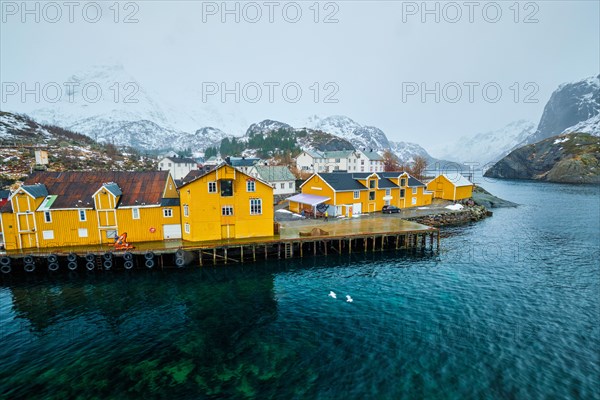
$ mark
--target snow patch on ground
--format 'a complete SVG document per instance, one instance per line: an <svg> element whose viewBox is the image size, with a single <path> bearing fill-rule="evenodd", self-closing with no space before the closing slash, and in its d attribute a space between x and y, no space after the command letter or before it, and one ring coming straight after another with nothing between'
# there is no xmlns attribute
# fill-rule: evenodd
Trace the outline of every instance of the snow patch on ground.
<svg viewBox="0 0 600 400"><path fill-rule="evenodd" d="M449 205L444 208L455 211L461 210L465 207L463 205L459 204L452 204L454 205Z"/></svg>
<svg viewBox="0 0 600 400"><path fill-rule="evenodd" d="M558 144L563 143L569 140L569 137L564 137L566 138L560 138L554 139L556 140L552 143L554 144Z"/></svg>

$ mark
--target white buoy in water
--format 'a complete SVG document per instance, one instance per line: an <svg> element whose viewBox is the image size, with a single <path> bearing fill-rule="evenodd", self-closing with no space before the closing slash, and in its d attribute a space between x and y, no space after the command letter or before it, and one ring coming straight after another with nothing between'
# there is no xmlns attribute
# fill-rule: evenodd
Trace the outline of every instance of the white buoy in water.
<svg viewBox="0 0 600 400"><path fill-rule="evenodd" d="M334 299L337 298L336 293L335 293L332 291L331 290L328 296L334 298Z"/></svg>

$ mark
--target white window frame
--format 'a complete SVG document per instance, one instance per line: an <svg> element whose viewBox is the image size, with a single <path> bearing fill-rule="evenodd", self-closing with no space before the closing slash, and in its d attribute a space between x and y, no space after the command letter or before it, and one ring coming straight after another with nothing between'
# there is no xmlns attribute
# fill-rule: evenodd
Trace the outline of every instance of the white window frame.
<svg viewBox="0 0 600 400"><path fill-rule="evenodd" d="M360 197L360 191L357 190L353 192L353 199L359 199Z"/></svg>
<svg viewBox="0 0 600 400"><path fill-rule="evenodd" d="M258 198L252 198L248 201L250 201L250 215L262 215L262 199Z"/></svg>
<svg viewBox="0 0 600 400"><path fill-rule="evenodd" d="M289 189L293 189L293 182L290 182L288 183Z"/></svg>
<svg viewBox="0 0 600 400"><path fill-rule="evenodd" d="M249 192L255 192L256 190L256 182L253 180L248 180L246 183L246 191Z"/></svg>
<svg viewBox="0 0 600 400"><path fill-rule="evenodd" d="M79 221L82 222L86 222L87 220L87 214L85 209L79 209L78 211Z"/></svg>
<svg viewBox="0 0 600 400"><path fill-rule="evenodd" d="M390 196L391 194L391 189L389 188L384 190L386 191L385 192L386 196Z"/></svg>
<svg viewBox="0 0 600 400"><path fill-rule="evenodd" d="M52 223L52 216L50 211L44 211L44 222L47 223Z"/></svg>
<svg viewBox="0 0 600 400"><path fill-rule="evenodd" d="M412 205L416 205L417 203L417 199L416 197L412 197L411 202Z"/></svg>
<svg viewBox="0 0 600 400"><path fill-rule="evenodd" d="M81 238L87 238L88 236L88 232L87 228L79 228L78 231L78 236Z"/></svg>
<svg viewBox="0 0 600 400"><path fill-rule="evenodd" d="M217 182L215 181L209 181L208 184L208 193L217 193ZM211 190L211 186L213 186L214 184L214 190Z"/></svg>
<svg viewBox="0 0 600 400"><path fill-rule="evenodd" d="M171 208L167 208L163 209L163 217L165 218L169 218L173 217L173 209Z"/></svg>
<svg viewBox="0 0 600 400"><path fill-rule="evenodd" d="M44 240L53 240L55 239L54 235L54 231L52 230L45 230L43 231L42 232L42 236Z"/></svg>
<svg viewBox="0 0 600 400"><path fill-rule="evenodd" d="M285 183L280 183L280 189L285 189Z"/></svg>
<svg viewBox="0 0 600 400"><path fill-rule="evenodd" d="M189 234L191 230L190 228L190 224L189 223L185 223L184 225L184 229L185 233Z"/></svg>
<svg viewBox="0 0 600 400"><path fill-rule="evenodd" d="M186 204L184 204L183 207L183 213L185 217L189 217L189 206Z"/></svg>
<svg viewBox="0 0 600 400"><path fill-rule="evenodd" d="M140 209L136 207L135 207L133 208L132 209L132 219L136 220L140 219Z"/></svg>
<svg viewBox="0 0 600 400"><path fill-rule="evenodd" d="M412 194L417 194L417 189L419 188L415 187L412 187Z"/></svg>
<svg viewBox="0 0 600 400"><path fill-rule="evenodd" d="M222 216L233 216L234 214L234 207L231 205L224 205L226 206L222 206Z"/></svg>

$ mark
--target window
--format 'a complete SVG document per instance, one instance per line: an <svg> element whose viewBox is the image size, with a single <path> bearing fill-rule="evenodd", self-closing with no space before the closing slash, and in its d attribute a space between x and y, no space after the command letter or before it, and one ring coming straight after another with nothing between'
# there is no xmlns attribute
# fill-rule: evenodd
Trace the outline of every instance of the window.
<svg viewBox="0 0 600 400"><path fill-rule="evenodd" d="M168 163L168 167L170 168L171 167L171 163Z"/></svg>
<svg viewBox="0 0 600 400"><path fill-rule="evenodd" d="M373 191L369 192L369 200L375 200L375 193L376 192Z"/></svg>
<svg viewBox="0 0 600 400"><path fill-rule="evenodd" d="M161 161L160 165L161 170L164 166L162 162Z"/></svg>
<svg viewBox="0 0 600 400"><path fill-rule="evenodd" d="M165 218L172 217L173 215L172 209L170 208L165 208L167 209L163 209L163 215Z"/></svg>
<svg viewBox="0 0 600 400"><path fill-rule="evenodd" d="M51 223L52 221L51 212L49 211L45 211L44 214L44 221L47 223Z"/></svg>
<svg viewBox="0 0 600 400"><path fill-rule="evenodd" d="M81 209L79 211L79 221L84 222L87 220L86 215L86 211Z"/></svg>
<svg viewBox="0 0 600 400"><path fill-rule="evenodd" d="M132 208L132 219L140 219L140 212L139 208Z"/></svg>
<svg viewBox="0 0 600 400"><path fill-rule="evenodd" d="M361 160L361 165L364 165L364 160Z"/></svg>
<svg viewBox="0 0 600 400"><path fill-rule="evenodd" d="M253 215L258 215L262 214L262 200L260 199L250 199L250 214Z"/></svg>
<svg viewBox="0 0 600 400"><path fill-rule="evenodd" d="M251 180L247 181L247 192L255 192L255 182L254 180Z"/></svg>
<svg viewBox="0 0 600 400"><path fill-rule="evenodd" d="M386 196L390 196L391 194L391 189L386 189L385 192Z"/></svg>
<svg viewBox="0 0 600 400"><path fill-rule="evenodd" d="M400 192L400 198L404 198L405 196L405 189L401 189Z"/></svg>
<svg viewBox="0 0 600 400"><path fill-rule="evenodd" d="M338 158L334 160L336 161L334 162L339 163L340 162L340 158Z"/></svg>
<svg viewBox="0 0 600 400"><path fill-rule="evenodd" d="M417 203L417 199L416 197L412 197L411 203L413 204L411 205L415 205Z"/></svg>
<svg viewBox="0 0 600 400"><path fill-rule="evenodd" d="M233 206L222 206L222 216L232 216L233 214Z"/></svg>
<svg viewBox="0 0 600 400"><path fill-rule="evenodd" d="M184 226L185 233L188 233L189 235L190 231L190 225L189 223L185 223Z"/></svg>
<svg viewBox="0 0 600 400"><path fill-rule="evenodd" d="M184 204L183 209L183 213L185 217L188 217L189 215L189 206L186 204Z"/></svg>
<svg viewBox="0 0 600 400"><path fill-rule="evenodd" d="M107 230L106 233L106 238L109 239L113 239L117 238L117 231L115 230Z"/></svg>
<svg viewBox="0 0 600 400"><path fill-rule="evenodd" d="M293 182L289 182L288 185L289 189L293 189Z"/></svg>
<svg viewBox="0 0 600 400"><path fill-rule="evenodd" d="M210 181L212 182L208 182L208 192L211 193L216 193L217 191L217 183L214 181Z"/></svg>
<svg viewBox="0 0 600 400"><path fill-rule="evenodd" d="M413 187L412 190L412 194L417 194L417 187Z"/></svg>
<svg viewBox="0 0 600 400"><path fill-rule="evenodd" d="M376 182L373 178L373 180L370 180L369 183L369 187L370 189L374 189L376 184Z"/></svg>
<svg viewBox="0 0 600 400"><path fill-rule="evenodd" d="M54 238L54 231L52 230L46 230L42 232L43 239L46 240L53 240Z"/></svg>
<svg viewBox="0 0 600 400"><path fill-rule="evenodd" d="M360 197L360 191L354 191L353 194L353 198L355 199L359 199Z"/></svg>
<svg viewBox="0 0 600 400"><path fill-rule="evenodd" d="M400 181L400 186L406 186L406 179L404 178L403 177Z"/></svg>
<svg viewBox="0 0 600 400"><path fill-rule="evenodd" d="M221 191L221 197L229 197L233 196L233 181L231 180L222 180L220 181Z"/></svg>
<svg viewBox="0 0 600 400"><path fill-rule="evenodd" d="M88 236L88 232L87 228L79 228L78 231L78 236L81 238L87 238Z"/></svg>
<svg viewBox="0 0 600 400"><path fill-rule="evenodd" d="M285 183L280 183L280 189L285 189Z"/></svg>

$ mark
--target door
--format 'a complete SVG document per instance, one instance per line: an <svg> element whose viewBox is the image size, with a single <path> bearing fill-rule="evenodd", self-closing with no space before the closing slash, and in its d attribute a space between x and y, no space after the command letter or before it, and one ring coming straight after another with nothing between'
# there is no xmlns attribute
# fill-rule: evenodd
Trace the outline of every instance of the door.
<svg viewBox="0 0 600 400"><path fill-rule="evenodd" d="M362 203L354 203L352 207L352 213L353 215L357 215L362 213Z"/></svg>
<svg viewBox="0 0 600 400"><path fill-rule="evenodd" d="M166 239L180 239L182 236L181 228L181 224L166 224L168 225L163 225L163 238Z"/></svg>
<svg viewBox="0 0 600 400"><path fill-rule="evenodd" d="M375 203L369 203L368 206L368 212L370 213L375 211Z"/></svg>
<svg viewBox="0 0 600 400"><path fill-rule="evenodd" d="M231 224L229 225L222 225L222 233L221 235L222 239L226 239L235 238L235 225Z"/></svg>

